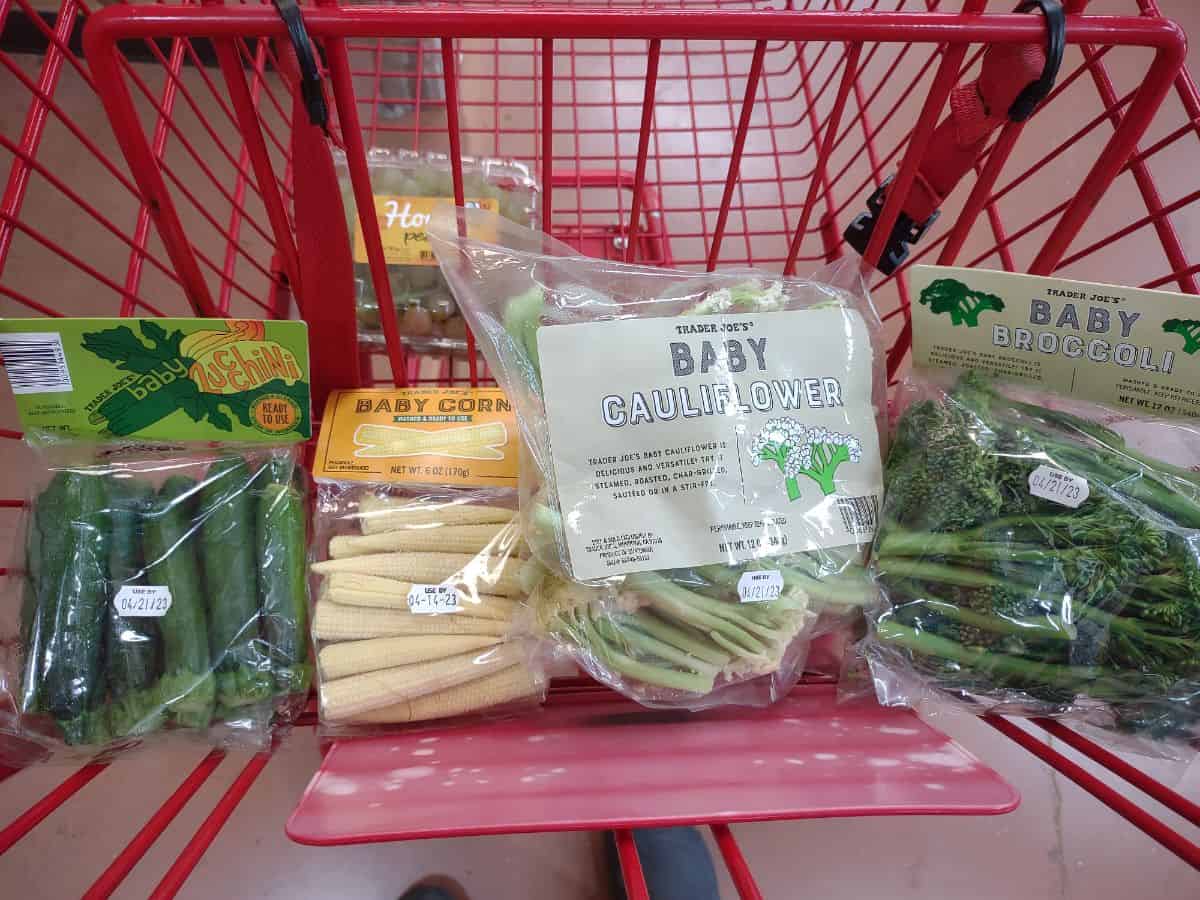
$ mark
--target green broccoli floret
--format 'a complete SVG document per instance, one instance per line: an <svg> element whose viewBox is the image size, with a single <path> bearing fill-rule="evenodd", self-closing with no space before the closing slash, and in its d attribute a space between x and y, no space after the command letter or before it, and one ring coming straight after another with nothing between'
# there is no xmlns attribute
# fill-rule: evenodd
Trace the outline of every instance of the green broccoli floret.
<svg viewBox="0 0 1200 900"><path fill-rule="evenodd" d="M952 403L922 401L911 406L899 423L895 440L888 457L884 476L889 489L885 496L884 516L909 527L940 531L950 531L978 524L996 516L1000 512L1001 496L995 480L997 457L991 450L992 432L967 410Z"/></svg>

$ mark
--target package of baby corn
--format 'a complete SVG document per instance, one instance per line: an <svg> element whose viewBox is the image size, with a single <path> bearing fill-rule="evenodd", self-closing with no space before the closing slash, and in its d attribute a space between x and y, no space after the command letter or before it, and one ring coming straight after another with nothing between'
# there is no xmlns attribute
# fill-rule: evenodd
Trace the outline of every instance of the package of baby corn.
<svg viewBox="0 0 1200 900"><path fill-rule="evenodd" d="M317 491L311 571L316 602L312 627L318 663L321 723L327 734L356 734L413 723L484 714L503 714L539 705L546 685L524 607L527 586L541 579L540 565L531 560L517 521L517 440L511 404L496 388L424 388L338 391L329 397L314 463Z"/></svg>

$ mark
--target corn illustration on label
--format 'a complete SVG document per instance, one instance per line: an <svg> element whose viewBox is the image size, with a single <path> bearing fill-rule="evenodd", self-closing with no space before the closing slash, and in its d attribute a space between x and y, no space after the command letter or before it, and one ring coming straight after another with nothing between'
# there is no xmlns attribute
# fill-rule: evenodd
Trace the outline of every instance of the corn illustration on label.
<svg viewBox="0 0 1200 900"><path fill-rule="evenodd" d="M426 388L349 390L333 391L328 399L314 464L314 477L379 482L515 487L518 473L517 438L513 408L504 392L493 388Z"/></svg>
<svg viewBox="0 0 1200 900"><path fill-rule="evenodd" d="M427 227L436 206L441 203L455 203L452 198L381 195L374 195L375 212L379 226L385 259L388 265L419 265L436 266L438 263L427 237ZM356 219L354 231L353 256L355 262L365 264L369 262L360 221ZM493 198L465 198L464 205L468 208L484 209L493 212L499 212L499 201Z"/></svg>
<svg viewBox="0 0 1200 900"><path fill-rule="evenodd" d="M302 441L311 436L307 327L304 322L227 319L42 318L0 320L0 350L23 424L34 441L51 438L256 442Z"/></svg>

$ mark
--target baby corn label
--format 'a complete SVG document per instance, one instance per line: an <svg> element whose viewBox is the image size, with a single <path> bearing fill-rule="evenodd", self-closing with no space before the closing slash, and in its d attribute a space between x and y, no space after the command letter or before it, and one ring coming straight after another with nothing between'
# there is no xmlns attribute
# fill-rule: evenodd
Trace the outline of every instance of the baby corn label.
<svg viewBox="0 0 1200 900"><path fill-rule="evenodd" d="M44 437L183 441L284 442L304 440L311 436L307 332L304 322L195 319L44 319L0 319L0 350L24 426L36 442Z"/></svg>
<svg viewBox="0 0 1200 900"><path fill-rule="evenodd" d="M1141 415L1200 417L1200 304L1193 295L976 269L914 265L911 277L914 366L932 368L975 369L992 376L1035 382L1055 392L1113 405Z"/></svg>
<svg viewBox="0 0 1200 900"><path fill-rule="evenodd" d="M384 483L412 483L515 488L517 481L517 436L512 405L502 391L492 388L429 388L351 390L333 391L328 400L314 464L314 477Z"/></svg>
<svg viewBox="0 0 1200 900"><path fill-rule="evenodd" d="M386 262L390 265L418 265L437 266L437 259L428 240L427 228L435 207L441 203L455 204L452 198L374 195L374 203ZM368 260L361 224L356 218L353 249L355 262L365 264ZM484 209L493 212L499 212L499 202L493 198L466 198L464 204L466 208Z"/></svg>

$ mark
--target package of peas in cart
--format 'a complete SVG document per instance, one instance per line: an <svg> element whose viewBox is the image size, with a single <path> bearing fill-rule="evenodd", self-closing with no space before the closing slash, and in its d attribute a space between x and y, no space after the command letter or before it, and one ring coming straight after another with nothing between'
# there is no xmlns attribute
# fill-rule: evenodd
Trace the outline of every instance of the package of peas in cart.
<svg viewBox="0 0 1200 900"><path fill-rule="evenodd" d="M1195 422L1200 413L1200 316L1191 319L1195 298L1163 292L988 271L917 266L912 273L914 371L897 395L899 415L885 470L887 489L873 563L886 603L873 613L874 631L865 646L877 694L884 703L907 704L929 695L957 697L979 712L1069 717L1137 737L1131 744L1168 753L1200 736L1200 434Z"/></svg>
<svg viewBox="0 0 1200 900"><path fill-rule="evenodd" d="M512 398L526 452L521 474L521 517L526 543L545 571L531 598L539 633L601 680L646 705L697 709L724 703L766 704L788 693L802 670L810 637L854 617L875 595L864 568L882 492L879 429L886 404L878 320L855 271L831 271L819 279L789 278L754 270L708 273L663 270L581 257L573 249L483 210L440 208L430 231L442 268L498 382Z"/></svg>
<svg viewBox="0 0 1200 900"><path fill-rule="evenodd" d="M317 648L321 727L327 735L361 734L429 721L509 714L536 708L544 697L545 681L525 604L530 586L540 580L543 568L531 557L517 520L517 433L509 400L497 388L420 388L334 391L328 400L314 464L317 493L312 570L317 598L312 628Z"/></svg>
<svg viewBox="0 0 1200 900"><path fill-rule="evenodd" d="M406 345L420 352L466 350L467 328L427 238L427 227L433 208L441 202L452 202L455 195L449 158L440 154L417 154L409 151L373 149L366 154L374 205L399 335ZM525 165L514 160L464 157L462 169L465 204L490 210L519 225L537 228L540 188ZM381 345L384 339L381 311L344 154L335 157L352 239L360 340Z"/></svg>
<svg viewBox="0 0 1200 900"><path fill-rule="evenodd" d="M4 590L0 666L0 745L21 762L115 752L170 736L185 735L223 747L259 749L268 746L274 729L293 720L304 704L311 683L305 562L307 522L306 475L299 464L298 446L311 435L307 330L303 323L235 320L125 319L0 320L0 348L32 458L23 535Z"/></svg>

